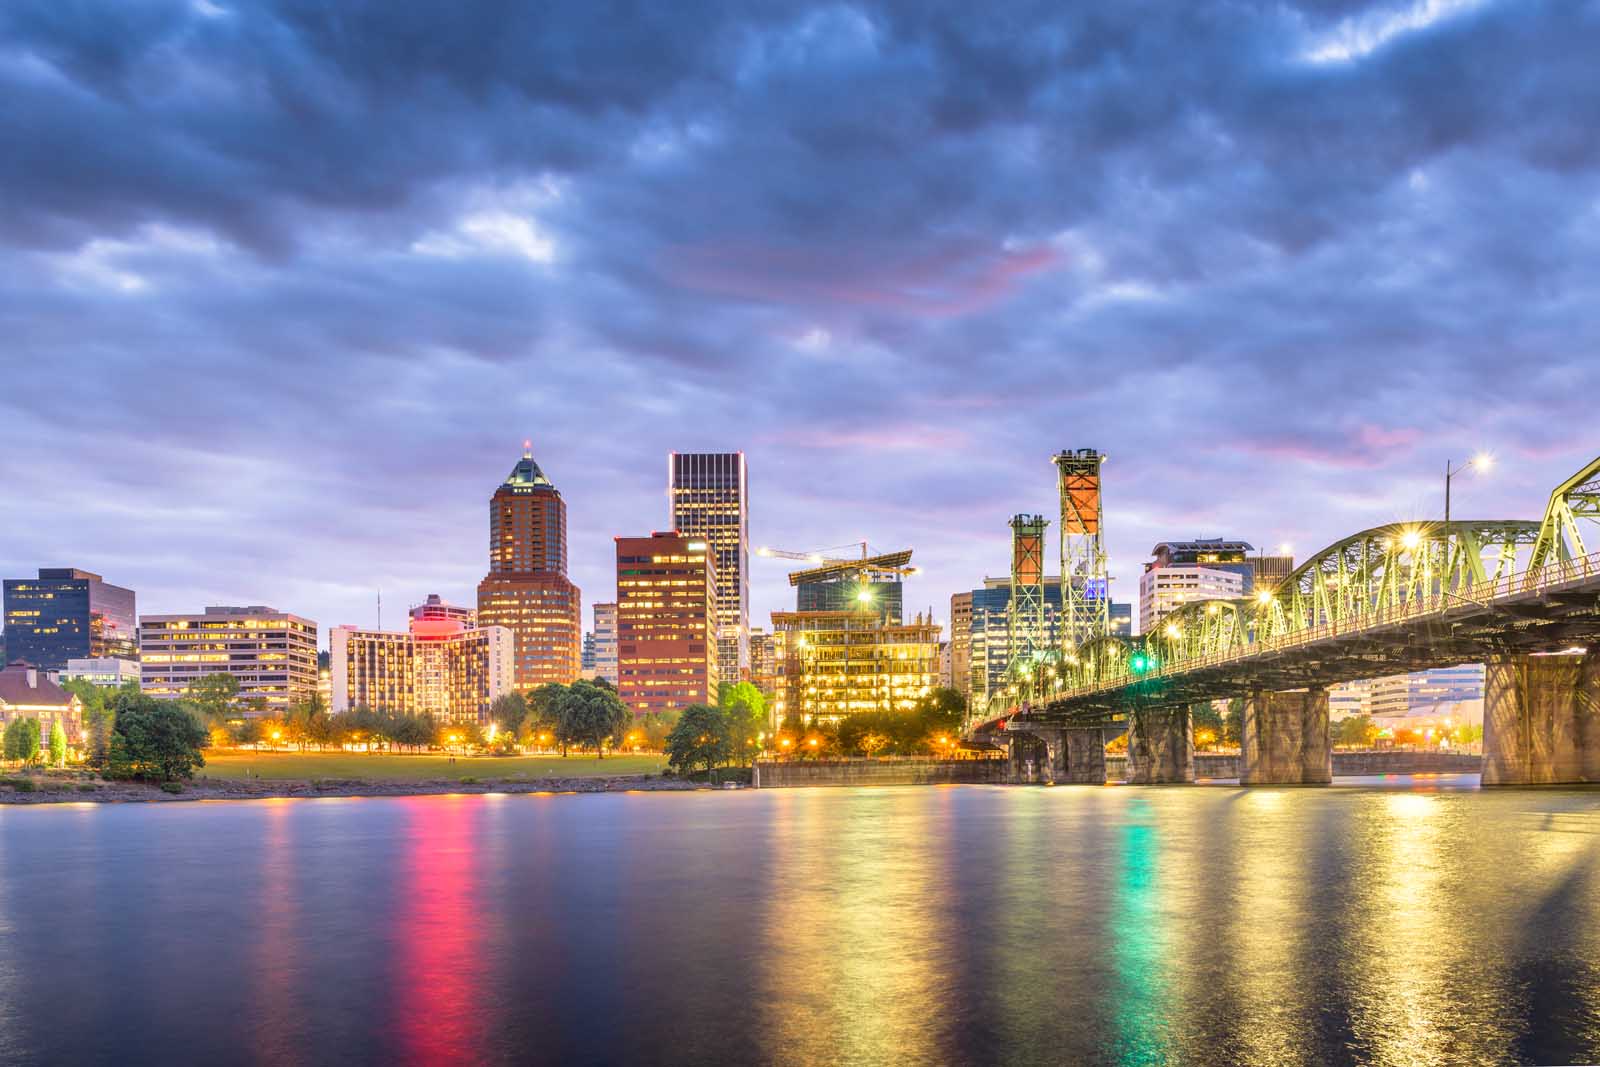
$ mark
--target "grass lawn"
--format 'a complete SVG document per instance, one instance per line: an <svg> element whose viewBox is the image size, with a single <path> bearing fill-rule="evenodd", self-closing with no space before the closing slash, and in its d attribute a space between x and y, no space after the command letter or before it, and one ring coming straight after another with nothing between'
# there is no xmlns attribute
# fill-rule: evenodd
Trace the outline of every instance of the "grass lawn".
<svg viewBox="0 0 1600 1067"><path fill-rule="evenodd" d="M355 779L408 781L470 777L485 778L545 778L658 773L665 767L664 755L609 755L602 760L590 755L493 757L458 757L453 764L445 754L375 754L336 752L265 752L208 750L205 754L206 765L196 775L220 779L240 779L251 776L267 779Z"/></svg>

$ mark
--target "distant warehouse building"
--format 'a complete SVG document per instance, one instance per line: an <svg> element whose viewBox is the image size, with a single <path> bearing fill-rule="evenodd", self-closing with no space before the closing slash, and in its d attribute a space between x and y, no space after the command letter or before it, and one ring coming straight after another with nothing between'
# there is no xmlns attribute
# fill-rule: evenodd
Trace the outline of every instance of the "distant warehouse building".
<svg viewBox="0 0 1600 1067"><path fill-rule="evenodd" d="M428 716L437 723L455 725L488 724L490 707L497 698L513 691L515 672L515 637L509 628L497 625L477 626L476 613L432 595L411 610L407 632L366 630L340 625L330 633L330 696L334 714L362 706L395 714Z"/></svg>
<svg viewBox="0 0 1600 1067"><path fill-rule="evenodd" d="M213 606L198 614L146 615L139 622L141 689L147 694L165 700L184 696L192 684L209 674L230 673L239 684L238 702L247 717L284 714L291 706L317 693L317 625L311 620L266 606L249 606Z"/></svg>

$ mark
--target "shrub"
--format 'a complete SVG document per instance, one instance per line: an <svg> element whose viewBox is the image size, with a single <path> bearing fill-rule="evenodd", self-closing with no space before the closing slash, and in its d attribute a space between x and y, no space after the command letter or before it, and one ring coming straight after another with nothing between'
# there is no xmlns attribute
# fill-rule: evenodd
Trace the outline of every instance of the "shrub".
<svg viewBox="0 0 1600 1067"><path fill-rule="evenodd" d="M37 785L31 778L23 777L20 777L8 780L15 792L22 793L32 793L37 791Z"/></svg>
<svg viewBox="0 0 1600 1067"><path fill-rule="evenodd" d="M460 784L469 785L479 784L479 778L469 776L467 777L461 777L459 780Z"/></svg>
<svg viewBox="0 0 1600 1067"><path fill-rule="evenodd" d="M93 793L98 791L99 787L92 784L80 784L76 787L78 792L83 793Z"/></svg>
<svg viewBox="0 0 1600 1067"><path fill-rule="evenodd" d="M167 781L160 784L159 788L164 792L175 795L180 794L184 792L184 787L180 782L174 781Z"/></svg>

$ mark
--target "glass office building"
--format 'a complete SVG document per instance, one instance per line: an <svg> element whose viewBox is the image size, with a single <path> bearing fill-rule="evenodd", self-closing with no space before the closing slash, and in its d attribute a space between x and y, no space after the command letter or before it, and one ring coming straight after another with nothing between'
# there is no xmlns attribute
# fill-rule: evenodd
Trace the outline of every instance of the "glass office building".
<svg viewBox="0 0 1600 1067"><path fill-rule="evenodd" d="M3 584L7 659L24 660L37 668L54 671L63 670L71 659L111 658L138 659L138 634L134 591L104 581L100 575L73 568L40 568L37 579L6 579Z"/></svg>

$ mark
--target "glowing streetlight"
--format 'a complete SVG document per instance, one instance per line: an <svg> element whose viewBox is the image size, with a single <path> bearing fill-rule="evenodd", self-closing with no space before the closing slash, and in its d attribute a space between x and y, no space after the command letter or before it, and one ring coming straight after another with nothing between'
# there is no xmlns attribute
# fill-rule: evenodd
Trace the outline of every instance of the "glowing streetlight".
<svg viewBox="0 0 1600 1067"><path fill-rule="evenodd" d="M1480 452L1461 466L1453 466L1448 460L1446 465L1445 484L1445 499L1444 520L1448 525L1450 521L1451 507L1451 481L1453 476L1469 469L1474 470L1481 474L1487 472L1493 464L1492 455L1487 452Z"/></svg>
<svg viewBox="0 0 1600 1067"><path fill-rule="evenodd" d="M1404 532L1400 538L1402 546L1408 550L1414 549L1420 544L1421 536L1417 530L1413 529Z"/></svg>

